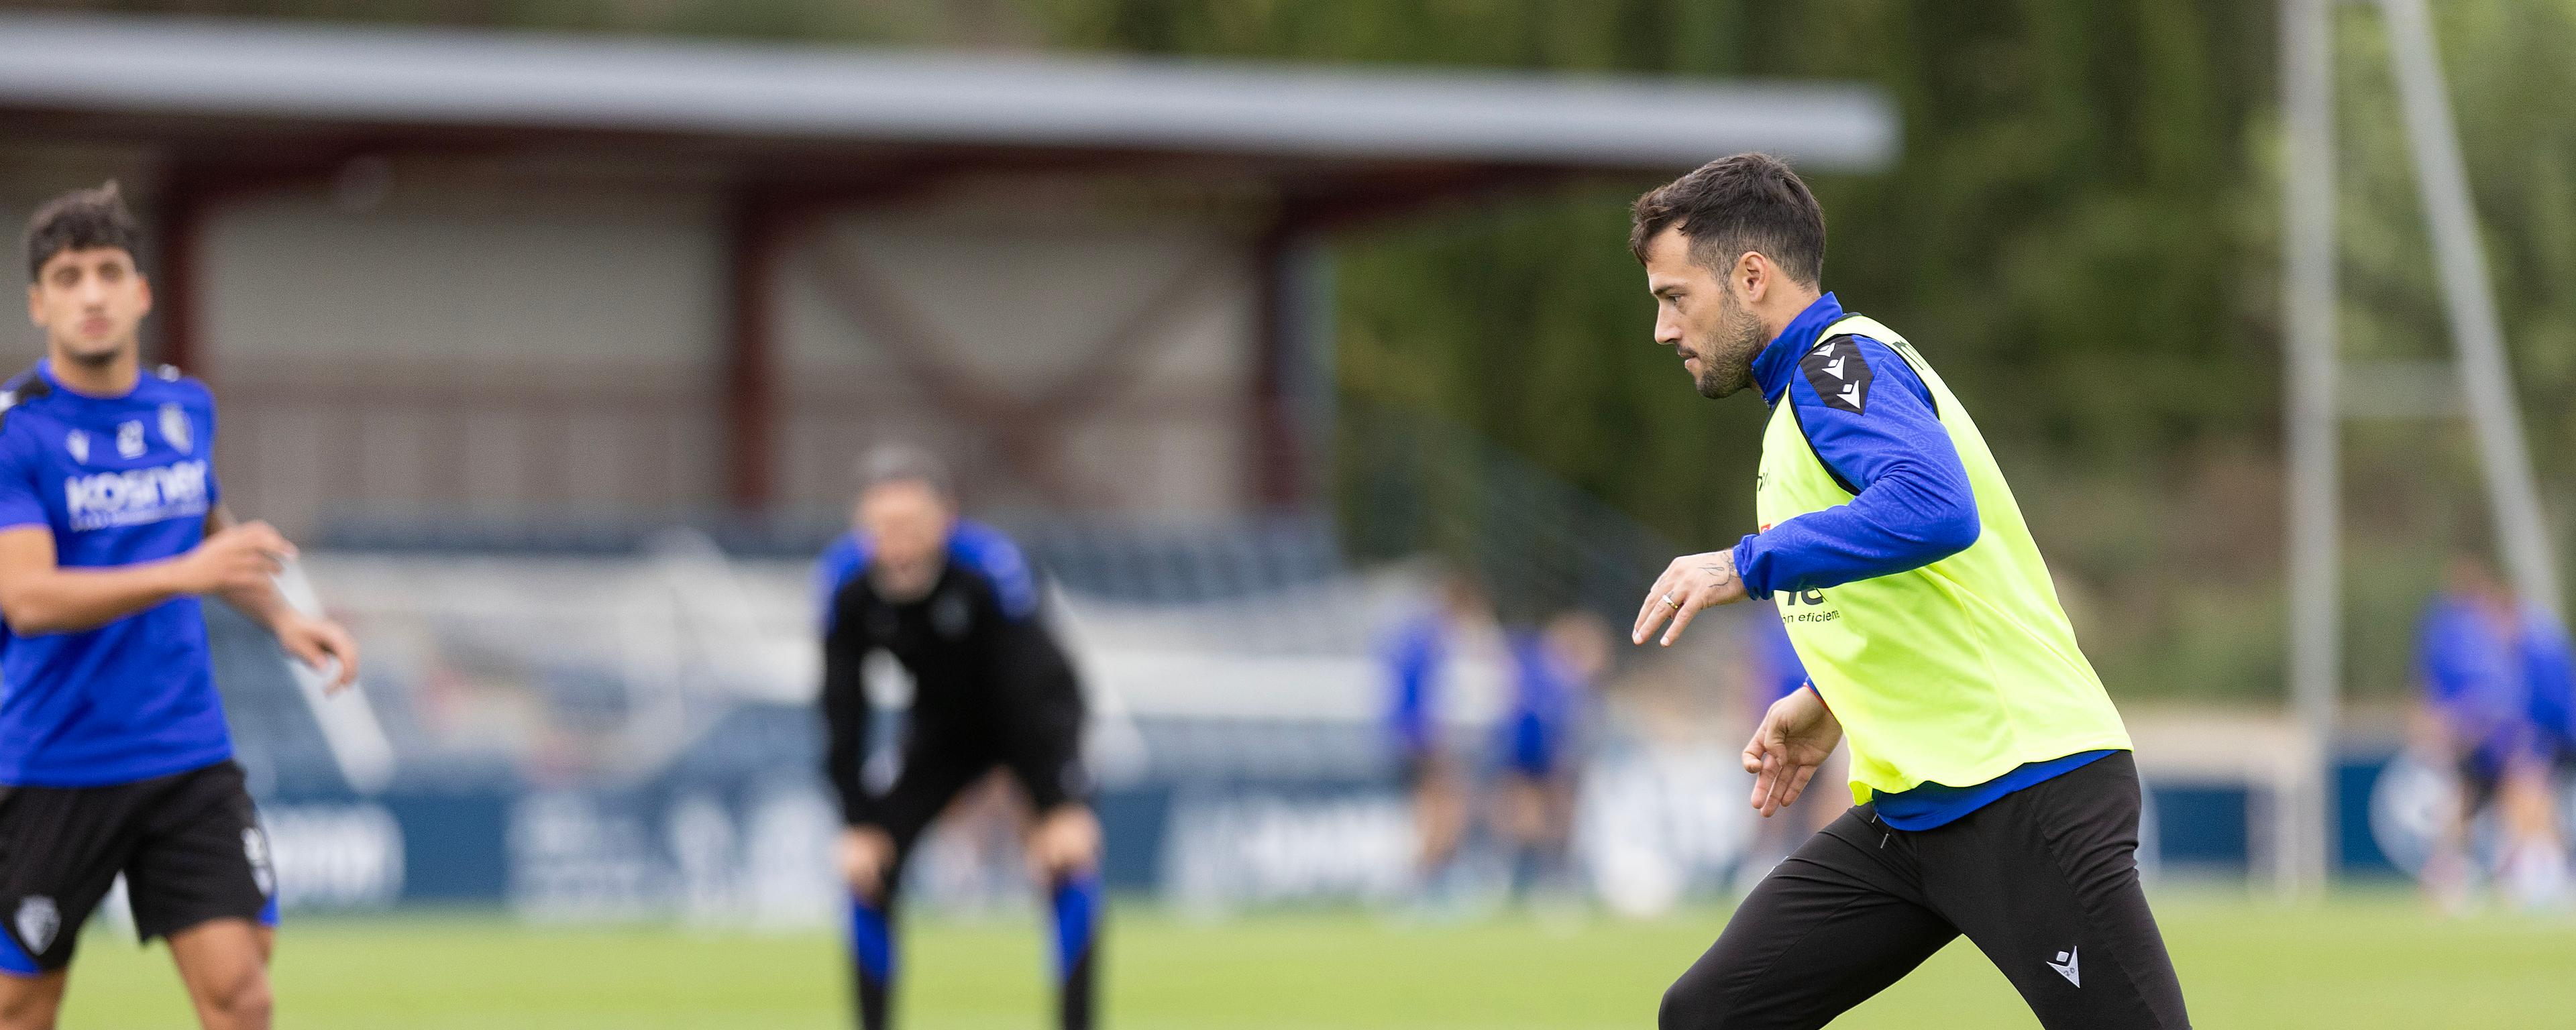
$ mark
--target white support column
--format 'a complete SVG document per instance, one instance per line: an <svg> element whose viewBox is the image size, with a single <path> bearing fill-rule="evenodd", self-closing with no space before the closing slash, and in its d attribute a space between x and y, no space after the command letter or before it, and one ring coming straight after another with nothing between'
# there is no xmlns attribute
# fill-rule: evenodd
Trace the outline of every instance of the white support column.
<svg viewBox="0 0 2576 1030"><path fill-rule="evenodd" d="M2478 442L2503 564L2523 601L2555 616L2562 610L2559 573L2546 529L2505 354L2502 333L2425 0L2382 0L2405 124L2453 334L2461 385Z"/></svg>
<svg viewBox="0 0 2576 1030"><path fill-rule="evenodd" d="M2283 322L2285 343L2290 695L2295 716L2312 744L2315 769L2283 786L2292 797L2276 798L2275 884L2286 898L2313 893L2325 887L2336 818L2329 766L2338 719L2340 592L2338 363L2333 64L2330 0L2283 0L2284 266Z"/></svg>

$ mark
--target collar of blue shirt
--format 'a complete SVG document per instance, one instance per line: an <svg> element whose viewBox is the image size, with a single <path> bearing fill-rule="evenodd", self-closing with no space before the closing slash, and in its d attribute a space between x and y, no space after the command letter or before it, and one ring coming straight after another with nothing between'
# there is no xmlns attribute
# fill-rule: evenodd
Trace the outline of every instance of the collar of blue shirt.
<svg viewBox="0 0 2576 1030"><path fill-rule="evenodd" d="M1755 358L1752 367L1753 380L1760 388L1767 404L1776 405L1788 385L1791 371L1798 367L1800 358L1817 343L1821 333L1834 322L1844 317L1845 313L1834 294L1827 291L1792 319L1781 334L1768 343Z"/></svg>

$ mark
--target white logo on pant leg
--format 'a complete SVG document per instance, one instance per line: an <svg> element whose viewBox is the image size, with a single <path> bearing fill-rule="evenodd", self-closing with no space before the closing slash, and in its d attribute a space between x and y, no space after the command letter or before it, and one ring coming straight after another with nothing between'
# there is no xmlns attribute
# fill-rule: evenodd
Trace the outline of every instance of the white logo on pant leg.
<svg viewBox="0 0 2576 1030"><path fill-rule="evenodd" d="M15 915L14 924L22 941L30 953L41 953L49 947L60 927L60 915L54 900L45 896L30 896L23 899Z"/></svg>
<svg viewBox="0 0 2576 1030"><path fill-rule="evenodd" d="M2050 967L2069 981L2073 985L2080 988L2080 977L2078 949L2072 949L2057 953L2055 960L2048 963Z"/></svg>
<svg viewBox="0 0 2576 1030"><path fill-rule="evenodd" d="M274 879L267 842L263 833L256 827L245 827L242 832L243 844L245 855L252 869L255 885L263 896L274 895Z"/></svg>

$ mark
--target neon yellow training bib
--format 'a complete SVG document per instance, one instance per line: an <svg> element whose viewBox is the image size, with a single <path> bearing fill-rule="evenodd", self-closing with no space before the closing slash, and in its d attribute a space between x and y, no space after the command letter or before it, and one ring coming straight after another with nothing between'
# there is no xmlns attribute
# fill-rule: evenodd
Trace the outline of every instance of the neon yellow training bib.
<svg viewBox="0 0 2576 1030"><path fill-rule="evenodd" d="M1981 523L1981 536L1965 551L1910 571L1813 590L1776 592L1774 602L1811 680L1843 726L1850 749L1855 802L1932 783L1964 788L1991 780L2021 765L2088 751L2132 747L2122 721L2078 644L2016 501L1979 431L1944 382L1906 341L1872 319L1849 315L1825 328L1816 347L1854 347L1837 336L1859 335L1884 343L1903 358L1922 380L1967 472ZM1854 499L1813 450L1787 397L1781 398L1767 426L1755 498L1762 530Z"/></svg>

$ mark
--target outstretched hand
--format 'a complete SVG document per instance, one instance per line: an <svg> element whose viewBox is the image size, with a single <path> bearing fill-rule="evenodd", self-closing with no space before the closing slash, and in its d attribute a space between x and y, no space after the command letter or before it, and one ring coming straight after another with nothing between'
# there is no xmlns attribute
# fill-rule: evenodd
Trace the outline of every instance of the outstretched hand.
<svg viewBox="0 0 2576 1030"><path fill-rule="evenodd" d="M263 590L297 552L294 546L263 520L223 528L208 535L177 562L185 576L185 592L207 594Z"/></svg>
<svg viewBox="0 0 2576 1030"><path fill-rule="evenodd" d="M327 619L289 613L280 617L273 627L281 647L304 665L329 676L323 690L326 695L339 693L354 683L359 671L359 654L357 644L344 627Z"/></svg>
<svg viewBox="0 0 2576 1030"><path fill-rule="evenodd" d="M1771 705L1743 752L1744 769L1756 776L1749 802L1766 819L1796 801L1843 735L1838 721L1811 685L1805 685Z"/></svg>
<svg viewBox="0 0 2576 1030"><path fill-rule="evenodd" d="M1641 645L1668 616L1672 624L1663 632L1660 643L1669 647L1700 610L1745 599L1748 595L1735 569L1731 550L1677 557L1649 590L1632 630L1632 643Z"/></svg>

